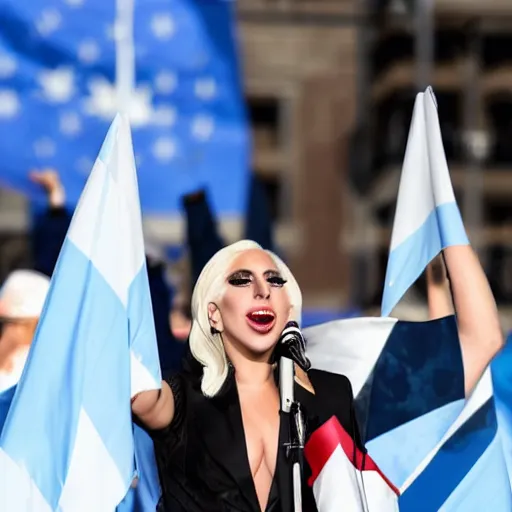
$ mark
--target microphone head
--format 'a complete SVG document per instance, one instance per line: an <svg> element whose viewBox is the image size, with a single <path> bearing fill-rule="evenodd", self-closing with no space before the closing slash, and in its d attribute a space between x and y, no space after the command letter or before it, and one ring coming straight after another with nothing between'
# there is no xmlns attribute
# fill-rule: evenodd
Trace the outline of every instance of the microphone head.
<svg viewBox="0 0 512 512"><path fill-rule="evenodd" d="M294 321L288 322L283 330L273 354L273 363L282 357L290 359L294 362L304 371L308 371L312 365L306 356L306 345L305 340L299 328L298 324Z"/></svg>

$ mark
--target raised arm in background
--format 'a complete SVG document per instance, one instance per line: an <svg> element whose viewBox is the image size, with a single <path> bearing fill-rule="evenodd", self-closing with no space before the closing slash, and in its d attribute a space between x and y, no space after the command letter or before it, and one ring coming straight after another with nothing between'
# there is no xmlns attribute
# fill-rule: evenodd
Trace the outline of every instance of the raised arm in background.
<svg viewBox="0 0 512 512"><path fill-rule="evenodd" d="M52 275L72 218L72 213L66 209L65 200L65 191L58 173L54 170L49 169L41 171L30 172L30 179L44 188L48 199L48 207L41 212L37 212L34 217L31 232L31 238L34 269L50 277Z"/></svg>
<svg viewBox="0 0 512 512"><path fill-rule="evenodd" d="M443 252L453 297L464 364L466 397L470 394L493 357L497 354L504 344L504 338L501 327L496 303L483 269L475 252L470 246L455 246L446 248Z"/></svg>
<svg viewBox="0 0 512 512"><path fill-rule="evenodd" d="M183 201L187 230L187 235L186 242L188 247L191 263L191 287L193 288L202 269L213 255L225 245L219 233L216 221L208 203L207 197L205 191L197 191L199 192L184 196Z"/></svg>

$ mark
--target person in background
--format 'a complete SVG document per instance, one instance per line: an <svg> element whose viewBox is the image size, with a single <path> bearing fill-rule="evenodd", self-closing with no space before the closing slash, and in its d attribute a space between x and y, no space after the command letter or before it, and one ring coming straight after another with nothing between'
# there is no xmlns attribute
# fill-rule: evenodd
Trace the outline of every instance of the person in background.
<svg viewBox="0 0 512 512"><path fill-rule="evenodd" d="M41 273L30 270L16 270L9 275L0 290L0 432L1 432L15 388L21 376L47 295L51 279Z"/></svg>
<svg viewBox="0 0 512 512"><path fill-rule="evenodd" d="M161 253L160 249L150 242L145 242L147 270L153 309L153 314L157 338L161 370L163 375L180 370L184 347L182 342L175 335L175 331L169 323L169 314L174 301L175 294L172 289L168 285L165 278L166 271L165 258Z"/></svg>
<svg viewBox="0 0 512 512"><path fill-rule="evenodd" d="M248 240L253 240L266 249L272 252L276 251L274 239L272 213L268 194L262 180L256 174L252 174L250 186L248 208L246 213L245 232L244 238Z"/></svg>
<svg viewBox="0 0 512 512"><path fill-rule="evenodd" d="M172 303L172 308L169 317L170 326L174 336L180 342L185 343L188 337L191 327L190 294L190 268L188 254L179 260L174 267L175 272L180 276L179 281L175 286L176 293L174 295Z"/></svg>
<svg viewBox="0 0 512 512"><path fill-rule="evenodd" d="M225 244L219 232L216 220L211 210L209 205L206 191L202 190L195 193L184 196L182 202L185 214L186 224L186 242L190 259L190 265L191 279L189 296L201 272L205 265L215 253L221 249Z"/></svg>
<svg viewBox="0 0 512 512"><path fill-rule="evenodd" d="M48 202L47 208L35 215L31 230L31 235L34 269L50 277L54 269L68 230L71 219L71 215L66 208L66 194L58 173L50 168L39 171L32 171L29 176L32 181L43 187L46 193Z"/></svg>

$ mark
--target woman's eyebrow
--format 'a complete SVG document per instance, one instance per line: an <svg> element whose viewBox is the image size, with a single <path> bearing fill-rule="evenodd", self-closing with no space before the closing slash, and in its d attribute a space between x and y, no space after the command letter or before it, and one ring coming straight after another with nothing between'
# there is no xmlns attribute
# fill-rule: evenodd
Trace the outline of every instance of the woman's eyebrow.
<svg viewBox="0 0 512 512"><path fill-rule="evenodd" d="M231 272L228 277L230 278L241 275L242 276L252 275L252 273L250 270L245 269L241 269Z"/></svg>

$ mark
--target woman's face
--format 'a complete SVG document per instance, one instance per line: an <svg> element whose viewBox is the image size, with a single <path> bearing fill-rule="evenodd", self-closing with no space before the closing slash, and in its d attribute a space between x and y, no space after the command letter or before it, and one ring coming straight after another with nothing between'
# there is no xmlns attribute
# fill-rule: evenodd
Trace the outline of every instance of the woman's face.
<svg viewBox="0 0 512 512"><path fill-rule="evenodd" d="M223 340L225 345L232 345L238 350L244 352L249 356L259 359L266 358L275 346L281 333L290 317L291 304L286 288L286 283L277 268L272 258L265 251L258 249L252 249L244 252L235 259L229 269L226 278L225 291L219 303L209 305L209 314L212 325L222 332Z"/></svg>

